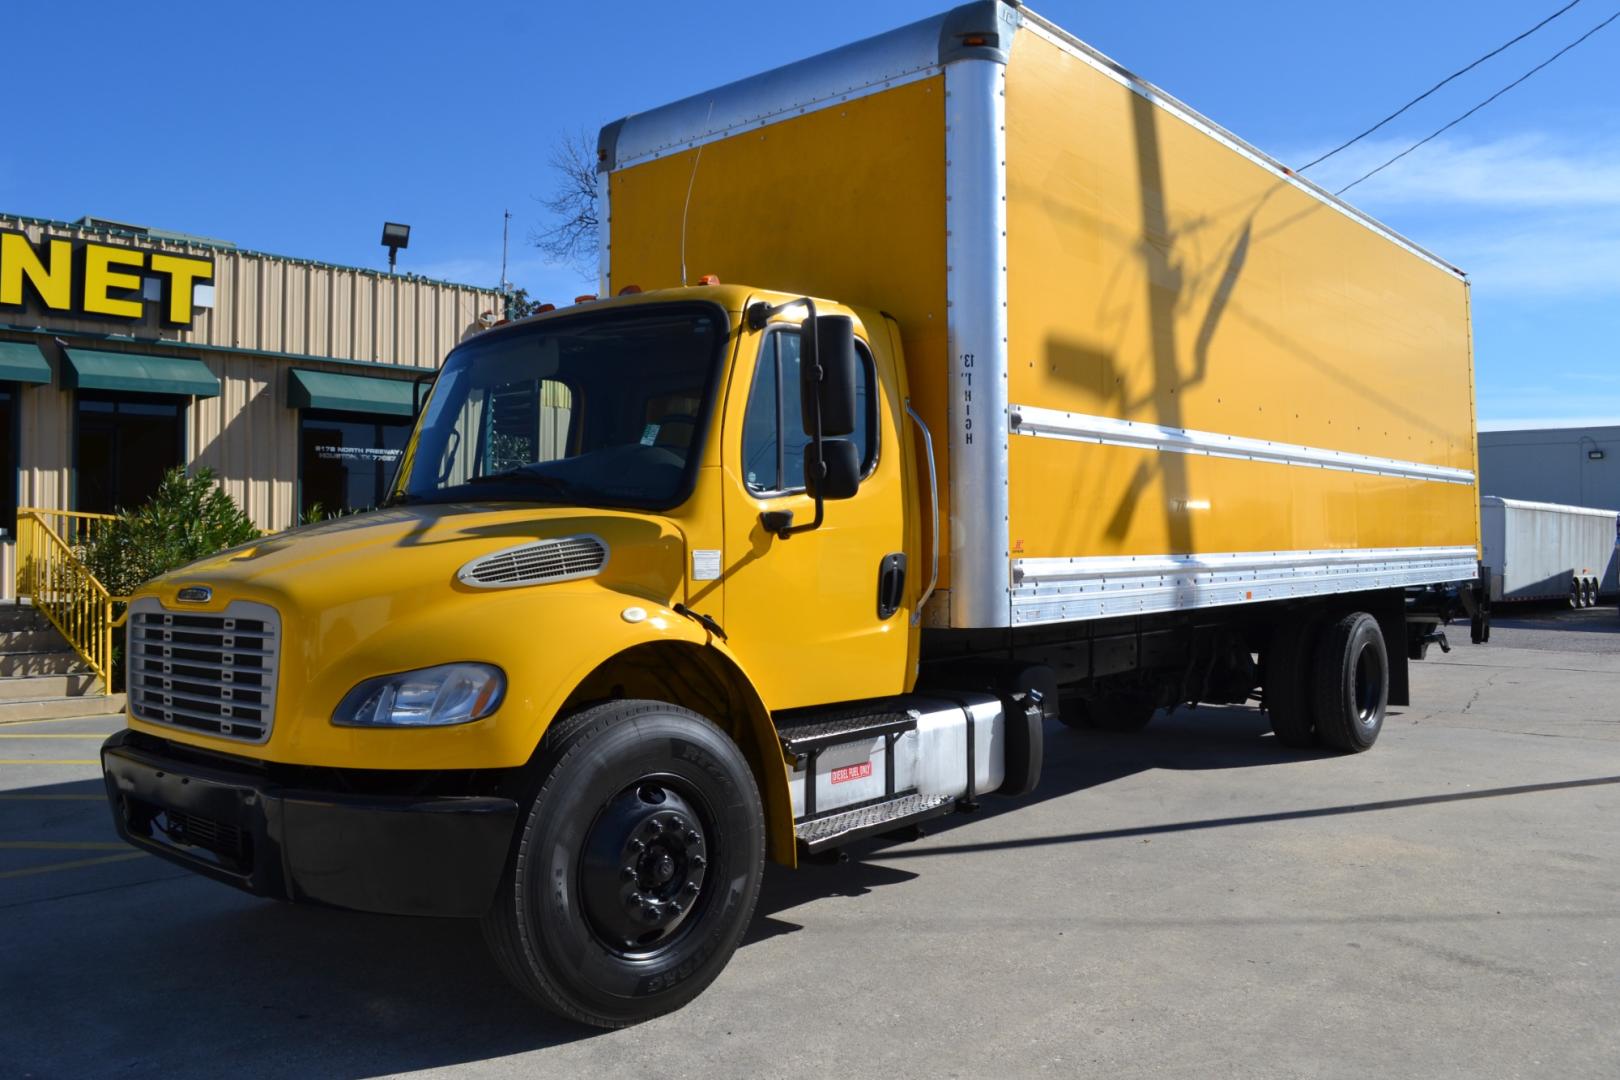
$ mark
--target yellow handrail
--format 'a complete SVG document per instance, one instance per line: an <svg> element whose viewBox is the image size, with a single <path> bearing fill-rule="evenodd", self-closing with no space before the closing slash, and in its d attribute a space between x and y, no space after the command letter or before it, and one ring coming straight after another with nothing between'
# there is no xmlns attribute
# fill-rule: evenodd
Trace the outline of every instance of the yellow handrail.
<svg viewBox="0 0 1620 1080"><path fill-rule="evenodd" d="M127 619L127 597L112 596L82 560L82 552L114 515L34 508L18 508L16 590L19 599L26 595L101 680L104 693L110 690L112 678L112 631ZM125 611L115 616L114 605L125 606Z"/></svg>

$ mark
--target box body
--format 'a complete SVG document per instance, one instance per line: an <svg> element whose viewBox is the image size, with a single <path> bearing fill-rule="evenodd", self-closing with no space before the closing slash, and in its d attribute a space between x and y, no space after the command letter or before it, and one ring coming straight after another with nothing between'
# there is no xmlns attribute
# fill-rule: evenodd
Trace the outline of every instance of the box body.
<svg viewBox="0 0 1620 1080"><path fill-rule="evenodd" d="M910 393L938 446L945 532L941 594L928 613L930 625L967 628L1034 624L1472 578L1479 552L1468 285L1458 271L1307 182L1031 12L997 3L979 3L623 121L603 131L604 289L671 286L701 275L872 306L895 317L906 354Z"/></svg>

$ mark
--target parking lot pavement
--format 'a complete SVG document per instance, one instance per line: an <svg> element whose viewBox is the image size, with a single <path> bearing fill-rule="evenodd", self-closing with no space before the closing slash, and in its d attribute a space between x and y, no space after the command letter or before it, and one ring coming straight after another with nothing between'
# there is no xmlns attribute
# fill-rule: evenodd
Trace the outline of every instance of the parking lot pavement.
<svg viewBox="0 0 1620 1080"><path fill-rule="evenodd" d="M421 1072L460 1076L768 1076L1611 1077L1620 1072L1620 630L1556 630L1606 647L1547 649L1543 624L1502 624L1489 647L1462 645L1413 668L1414 705L1393 710L1380 744L1368 755L1337 757L1278 748L1254 709L1181 711L1132 736L1049 730L1045 780L1034 798L955 817L917 844L862 848L855 863L770 873L750 936L718 983L686 1010L635 1029L602 1035L535 1014L507 990L471 924L299 909L255 900L115 845L92 764L106 720L0 726L0 750L1 1072L29 1077L368 1076Z"/></svg>

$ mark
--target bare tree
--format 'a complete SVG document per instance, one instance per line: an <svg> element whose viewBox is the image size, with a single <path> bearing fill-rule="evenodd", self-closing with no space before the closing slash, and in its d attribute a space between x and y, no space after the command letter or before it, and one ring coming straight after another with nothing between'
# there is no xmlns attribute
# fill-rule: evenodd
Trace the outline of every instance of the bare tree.
<svg viewBox="0 0 1620 1080"><path fill-rule="evenodd" d="M555 261L572 264L583 276L594 278L596 270L598 221L596 155L594 141L583 130L564 135L550 156L553 184L551 193L539 199L551 222L530 236L532 242Z"/></svg>

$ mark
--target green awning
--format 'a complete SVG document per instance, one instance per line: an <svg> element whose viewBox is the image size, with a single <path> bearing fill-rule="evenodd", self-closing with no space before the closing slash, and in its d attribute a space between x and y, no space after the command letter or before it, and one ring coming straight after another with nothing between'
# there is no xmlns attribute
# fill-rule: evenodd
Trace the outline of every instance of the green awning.
<svg viewBox="0 0 1620 1080"><path fill-rule="evenodd" d="M30 342L0 341L0 381L40 384L49 384L52 378L51 371L36 343Z"/></svg>
<svg viewBox="0 0 1620 1080"><path fill-rule="evenodd" d="M119 391L137 393L205 397L219 396L221 388L219 380L201 360L120 352L98 351L69 347L64 350L67 361L63 374L64 387L75 389Z"/></svg>
<svg viewBox="0 0 1620 1080"><path fill-rule="evenodd" d="M329 372L294 368L289 370L288 399L292 408L327 410L410 418L415 414L413 383L405 380L340 374Z"/></svg>

